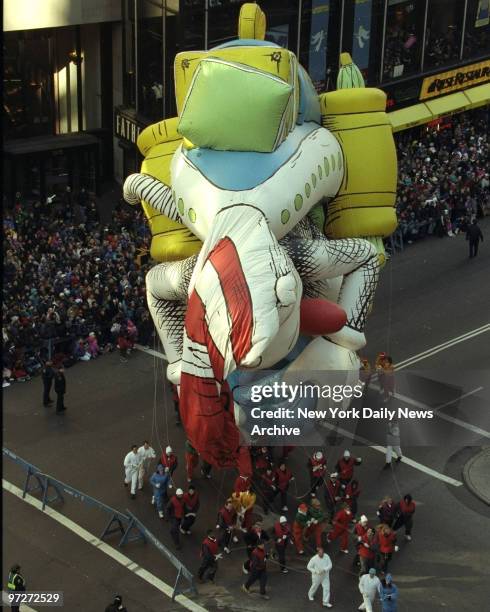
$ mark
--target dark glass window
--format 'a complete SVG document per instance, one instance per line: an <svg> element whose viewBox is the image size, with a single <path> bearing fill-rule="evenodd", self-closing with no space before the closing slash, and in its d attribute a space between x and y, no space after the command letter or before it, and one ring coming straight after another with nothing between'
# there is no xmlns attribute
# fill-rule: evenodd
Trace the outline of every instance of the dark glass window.
<svg viewBox="0 0 490 612"><path fill-rule="evenodd" d="M446 65L457 62L460 58L461 40L464 9L464 3L460 0L429 0L427 23L426 42L424 69L430 69Z"/></svg>
<svg viewBox="0 0 490 612"><path fill-rule="evenodd" d="M163 49L163 17L164 11L162 2L151 0L140 0L138 6L138 112L151 122L155 122L163 119L163 102L164 90L163 67L164 54Z"/></svg>
<svg viewBox="0 0 490 612"><path fill-rule="evenodd" d="M423 35L423 26L425 10L425 0L388 0L384 55L382 81L388 81L405 77L420 70Z"/></svg>
<svg viewBox="0 0 490 612"><path fill-rule="evenodd" d="M474 0L468 0L465 34L463 50L463 58L468 59L479 57L490 54L490 1Z"/></svg>
<svg viewBox="0 0 490 612"><path fill-rule="evenodd" d="M11 138L40 135L53 133L53 111L54 107L53 88L53 75L50 63L50 47L52 43L50 39L50 31L8 32L4 34L3 48L4 56L4 132L7 138Z"/></svg>

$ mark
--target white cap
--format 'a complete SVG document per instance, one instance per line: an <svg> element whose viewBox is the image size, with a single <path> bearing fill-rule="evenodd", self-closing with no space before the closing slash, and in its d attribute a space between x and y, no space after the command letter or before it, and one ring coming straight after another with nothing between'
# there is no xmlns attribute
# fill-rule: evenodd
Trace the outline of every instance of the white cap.
<svg viewBox="0 0 490 612"><path fill-rule="evenodd" d="M344 453L344 458L349 458L350 456L351 455L349 450L345 450Z"/></svg>
<svg viewBox="0 0 490 612"><path fill-rule="evenodd" d="M323 458L323 453L321 451L317 451L315 454L315 459L319 460Z"/></svg>
<svg viewBox="0 0 490 612"><path fill-rule="evenodd" d="M281 523L286 523L287 521L287 517L283 516L280 516L279 521Z"/></svg>
<svg viewBox="0 0 490 612"><path fill-rule="evenodd" d="M368 520L367 516L363 515L361 515L360 519L360 523L367 523L368 521Z"/></svg>
<svg viewBox="0 0 490 612"><path fill-rule="evenodd" d="M171 446L167 446L165 450L166 454L172 453L172 450Z"/></svg>
<svg viewBox="0 0 490 612"><path fill-rule="evenodd" d="M330 478L336 478L338 477L338 473L336 472L330 474Z"/></svg>
<svg viewBox="0 0 490 612"><path fill-rule="evenodd" d="M176 491L176 495L183 495L183 490L180 488L179 487Z"/></svg>

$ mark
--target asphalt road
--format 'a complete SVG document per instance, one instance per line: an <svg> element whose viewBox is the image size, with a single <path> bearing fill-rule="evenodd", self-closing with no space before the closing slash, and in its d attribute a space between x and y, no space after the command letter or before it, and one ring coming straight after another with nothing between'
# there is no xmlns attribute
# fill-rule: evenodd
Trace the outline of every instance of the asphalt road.
<svg viewBox="0 0 490 612"><path fill-rule="evenodd" d="M135 353L128 363L121 364L116 353L68 370L67 414L58 416L41 405L41 381L36 380L4 389L3 435L4 445L39 468L122 511L129 507L160 540L171 547L167 524L154 515L147 486L134 502L122 486L122 460L130 445L149 437L158 452L169 443L177 450L182 463L176 473L176 486L186 486L183 464L184 433L174 424L173 407L162 386L165 363L144 353ZM488 602L488 568L490 564L490 510L463 487L446 483L423 470L424 466L462 483L461 467L489 438L468 439L468 429L437 417L442 436L439 444L403 446L404 454L422 467L403 464L383 472L384 454L338 435L328 435L327 456L331 468L347 445L364 459L357 472L362 488L360 510L374 520L376 507L385 493L397 498L410 491L418 505L412 543L402 542L390 569L400 590L399 610L483 611ZM368 328L367 356L387 349L396 363L488 323L490 249L485 241L477 259L469 261L464 237L427 240L396 255L385 268ZM64 590L66 610L102 611L115 593L122 593L130 612L184 609L148 582L114 560L55 521L9 493L4 493L4 581L9 564L21 562L31 590ZM415 363L412 370L440 382L427 385L422 396L413 398L437 408L454 389L464 393L481 386L482 390L442 409L443 414L490 431L487 414L490 364L488 331ZM282 576L273 562L269 566L270 602L247 596L238 590L243 578L240 568L245 556L242 543L220 565L216 586L200 586L196 602L206 610L252 611L257 609L276 610L320 609L320 602L310 604L306 598L309 581L304 561L289 550L290 574ZM193 535L186 537L180 557L194 573L199 563L197 548L207 528L214 526L217 508L230 493L234 477L232 472L214 473L211 481L196 479L203 504ZM351 565L352 555L345 557L334 543L329 550L334 566L331 576L333 603L338 610L353 610L361 603ZM171 586L177 572L152 545L134 542L120 550L134 562ZM108 516L73 499L52 506L95 536L100 535ZM307 490L305 462L310 449L296 448L290 460L298 482L291 492L289 516ZM24 473L5 459L4 478L17 486L23 486ZM490 221L481 224L485 236L490 236ZM107 542L117 549L118 536L111 536Z"/></svg>

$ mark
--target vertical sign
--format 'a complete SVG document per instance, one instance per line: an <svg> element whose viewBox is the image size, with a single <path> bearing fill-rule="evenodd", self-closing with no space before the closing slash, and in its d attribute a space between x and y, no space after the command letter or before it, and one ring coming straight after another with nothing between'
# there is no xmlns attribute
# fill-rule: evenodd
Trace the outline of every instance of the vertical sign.
<svg viewBox="0 0 490 612"><path fill-rule="evenodd" d="M362 70L367 68L369 64L370 36L371 24L372 0L355 0L354 24L353 35L352 55L354 63Z"/></svg>
<svg viewBox="0 0 490 612"><path fill-rule="evenodd" d="M327 55L327 41L329 18L330 0L312 0L311 19L311 26L309 52L309 73L317 91L323 91L326 81Z"/></svg>

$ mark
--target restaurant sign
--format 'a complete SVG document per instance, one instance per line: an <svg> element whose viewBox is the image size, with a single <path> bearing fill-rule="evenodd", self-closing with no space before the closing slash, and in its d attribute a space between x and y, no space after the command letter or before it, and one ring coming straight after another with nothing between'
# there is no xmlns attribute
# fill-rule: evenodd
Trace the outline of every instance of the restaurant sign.
<svg viewBox="0 0 490 612"><path fill-rule="evenodd" d="M420 92L419 99L424 100L441 95L461 90L490 81L490 59L480 62L428 77L423 80Z"/></svg>

